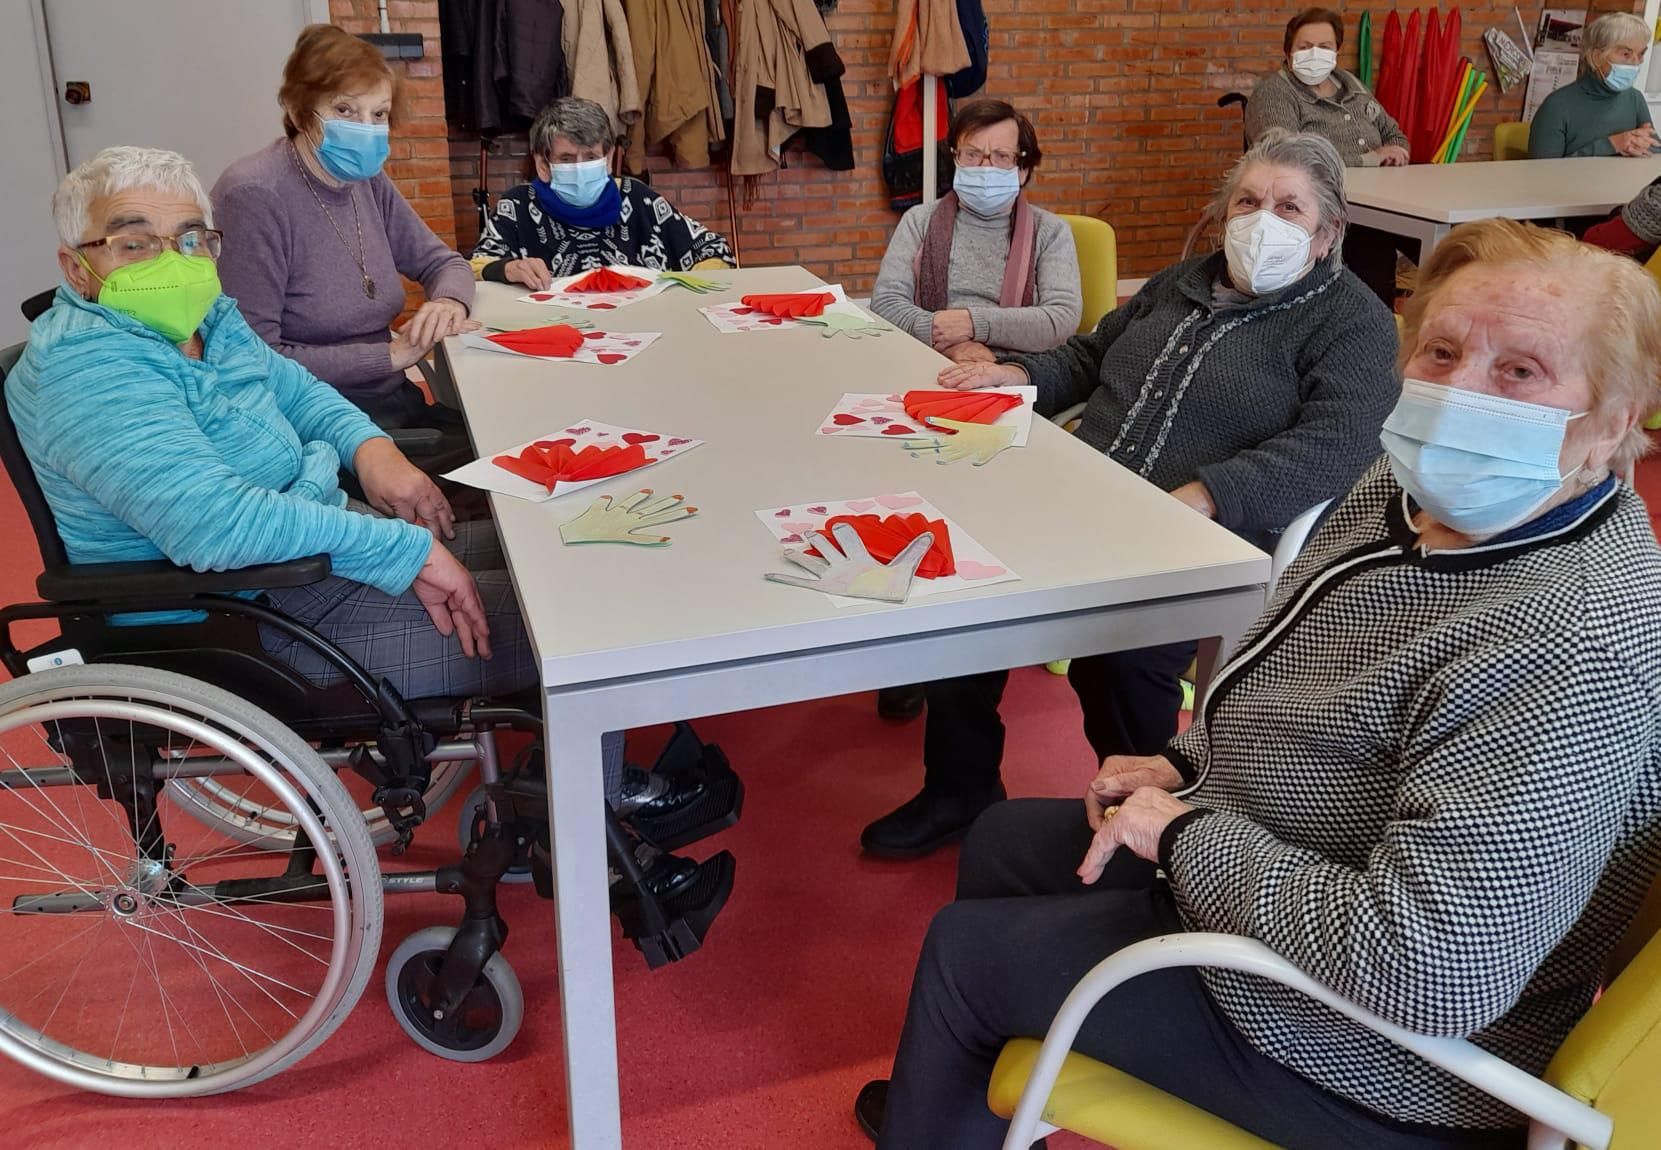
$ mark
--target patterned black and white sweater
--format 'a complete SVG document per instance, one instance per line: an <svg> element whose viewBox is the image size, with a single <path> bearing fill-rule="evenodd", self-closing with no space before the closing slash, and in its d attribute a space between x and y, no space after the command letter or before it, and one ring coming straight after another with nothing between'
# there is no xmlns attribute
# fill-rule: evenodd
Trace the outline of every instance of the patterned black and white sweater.
<svg viewBox="0 0 1661 1150"><path fill-rule="evenodd" d="M1187 927L1255 937L1335 991L1413 1032L1462 1037L1536 1074L1592 1001L1607 956L1641 901L1661 855L1661 555L1640 498L1618 484L1540 519L1537 528L1465 550L1420 552L1404 495L1382 460L1342 502L1278 585L1264 615L1242 640L1194 725L1170 744L1169 756L1195 785L1187 799L1200 809L1175 819L1161 841L1161 860ZM1205 982L1221 1008L1257 1049L1329 1090L1400 1121L1487 1129L1521 1124L1510 1109L1322 1006L1253 976L1206 970Z"/></svg>
<svg viewBox="0 0 1661 1150"><path fill-rule="evenodd" d="M619 263L662 270L685 271L706 260L735 261L725 238L675 209L668 200L642 182L625 177L619 181L622 204L619 222L603 228L573 228L558 221L543 211L530 184L515 186L501 196L472 254L476 266L482 257L493 260L479 268L483 279L502 282L507 261L529 257L542 258L556 278Z"/></svg>

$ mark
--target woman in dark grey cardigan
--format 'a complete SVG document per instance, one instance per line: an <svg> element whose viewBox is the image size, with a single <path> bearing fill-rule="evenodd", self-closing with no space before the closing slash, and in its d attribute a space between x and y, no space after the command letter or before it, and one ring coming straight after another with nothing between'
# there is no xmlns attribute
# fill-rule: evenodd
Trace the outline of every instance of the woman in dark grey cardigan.
<svg viewBox="0 0 1661 1150"><path fill-rule="evenodd" d="M1071 986L1097 961L1136 940L1183 931L1216 931L1256 938L1341 996L1413 1033L1463 1038L1537 1075L1595 996L1608 958L1661 863L1661 554L1641 499L1616 479L1648 445L1639 424L1661 375L1661 294L1637 264L1545 230L1496 219L1457 229L1427 263L1406 319L1405 383L1381 436L1387 455L1355 487L1280 580L1265 613L1243 638L1191 728L1152 756L1108 758L1085 799L1003 803L976 823L959 865L958 901L937 915L923 947L892 1083L868 1086L860 1106L885 1147L998 1147L1005 1127L985 1106L989 1068L1007 1037L1043 1034ZM1107 996L1086 1021L1075 1047L1290 1150L1522 1147L1520 1114L1321 1004L1246 974L1186 969L1159 971Z"/></svg>
<svg viewBox="0 0 1661 1150"><path fill-rule="evenodd" d="M1095 330L1048 353L1010 357L1005 363L957 365L942 372L941 383L952 388L1036 383L1038 412L1048 415L1087 401L1078 436L1197 511L1267 550L1288 522L1312 505L1342 493L1377 455L1377 431L1394 398L1395 326L1388 312L1336 255L1344 228L1343 164L1330 143L1319 136L1272 133L1243 157L1226 179L1212 209L1224 223L1225 252L1176 264L1155 276L1128 304L1107 314ZM997 712L1008 672L990 672L929 685L923 793L864 829L862 846L885 857L916 857L961 836L981 810L1004 796L999 776L1005 730ZM1083 706L1086 733L1098 755L1156 752L1175 731L1181 700L1179 676L1194 656L1194 642L1073 660L1068 674Z"/></svg>

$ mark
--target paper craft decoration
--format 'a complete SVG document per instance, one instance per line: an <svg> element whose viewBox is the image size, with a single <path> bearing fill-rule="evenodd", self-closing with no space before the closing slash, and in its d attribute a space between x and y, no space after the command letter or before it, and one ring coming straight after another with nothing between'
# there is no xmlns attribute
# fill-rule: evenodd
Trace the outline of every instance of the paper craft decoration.
<svg viewBox="0 0 1661 1150"><path fill-rule="evenodd" d="M586 543L614 543L653 546L667 546L672 540L667 536L640 534L643 530L690 518L696 514L698 507L685 505L684 496L678 494L654 501L652 489L643 489L616 500L608 495L599 498L579 516L560 525L561 541L568 545Z"/></svg>
<svg viewBox="0 0 1661 1150"><path fill-rule="evenodd" d="M949 464L968 458L975 467L983 466L1011 445L1014 435L1014 428L992 424L971 423L931 417L924 422L945 434L922 438L903 440L901 444L914 458L931 459L938 464Z"/></svg>
<svg viewBox="0 0 1661 1150"><path fill-rule="evenodd" d="M822 338L833 338L839 334L855 340L865 337L880 337L895 329L877 321L836 313L829 313L816 318L804 318L801 323L818 329Z"/></svg>
<svg viewBox="0 0 1661 1150"><path fill-rule="evenodd" d="M850 438L866 437L888 439L945 434L944 429L931 427L906 411L907 395L933 395L935 391L903 393L846 393L818 428L818 434ZM1029 439L1037 391L1034 385L1019 385L969 392L941 392L937 394L971 397L998 394L1010 396L1018 401L996 415L991 425L1012 428L1014 433L1009 446L1024 447Z"/></svg>
<svg viewBox="0 0 1661 1150"><path fill-rule="evenodd" d="M659 463L702 445L702 440L617 426L585 419L502 452L481 458L445 474L445 478L474 487L538 503Z"/></svg>
<svg viewBox="0 0 1661 1150"><path fill-rule="evenodd" d="M571 309L601 312L612 310L649 298L670 288L675 281L663 277L655 269L615 265L552 280L548 289L518 297L519 302Z"/></svg>
<svg viewBox="0 0 1661 1150"><path fill-rule="evenodd" d="M651 281L647 279L616 271L609 267L602 267L581 276L566 286L564 290L570 292L614 294L633 291L649 286Z"/></svg>
<svg viewBox="0 0 1661 1150"><path fill-rule="evenodd" d="M827 292L808 292L804 293L781 293L744 295L741 300L742 305L771 316L786 318L816 317L822 315L828 305L835 302L835 297Z"/></svg>
<svg viewBox="0 0 1661 1150"><path fill-rule="evenodd" d="M915 491L857 499L807 502L757 511L756 516L779 544L800 549L805 557L810 534L819 534L832 520L847 518L842 530L852 530L857 538L861 535L854 521L868 515L883 519L893 515L916 516L927 522L940 522L945 530L944 547L949 549L952 574L939 573L930 579L919 579L910 586L909 597L915 599L1014 580L1020 577L964 530L961 524L941 512ZM839 606L853 606L863 599L833 594L832 602Z"/></svg>
<svg viewBox="0 0 1661 1150"><path fill-rule="evenodd" d="M566 324L511 332L487 333L475 332L462 335L460 339L464 347L547 360L554 360L610 366L626 362L660 338L661 332L609 332L596 330L580 331ZM567 352L563 350L570 342L571 335L578 336L576 346Z"/></svg>
<svg viewBox="0 0 1661 1150"><path fill-rule="evenodd" d="M889 602L903 602L907 598L920 562L934 541L932 534L924 532L917 536L891 560L883 563L870 554L861 537L849 523L841 522L832 528L833 540L812 532L807 537L814 547L807 551L785 550L783 558L812 573L812 578L768 572L763 577L769 581L856 600L867 599Z"/></svg>
<svg viewBox="0 0 1661 1150"><path fill-rule="evenodd" d="M967 423L989 424L995 422L999 415L1022 404L1021 396L1005 392L987 391L915 390L904 393L903 406L907 414L917 421L926 423L932 418Z"/></svg>
<svg viewBox="0 0 1661 1150"><path fill-rule="evenodd" d="M888 563L907 548L914 539L925 533L931 534L932 544L917 566L916 573L918 578L933 579L955 573L949 528L942 519L931 520L919 514L891 514L884 516L868 513L859 515L842 515L829 518L821 530L820 535L836 535L835 528L840 524L847 524L853 529L872 558L881 563ZM822 555L816 548L809 548L807 555Z"/></svg>
<svg viewBox="0 0 1661 1150"><path fill-rule="evenodd" d="M869 327L888 329L849 301L843 288L833 284L807 294L830 295L833 299L824 305L822 315L797 318L772 314L740 301L706 305L698 310L722 333L740 333L782 330L826 323L846 323L862 329ZM804 293L776 293L797 296ZM842 320L832 320L832 316L841 316ZM821 329L821 334L835 334Z"/></svg>
<svg viewBox="0 0 1661 1150"><path fill-rule="evenodd" d="M659 278L672 284L676 284L697 294L708 294L726 289L730 285L686 272L665 272Z"/></svg>

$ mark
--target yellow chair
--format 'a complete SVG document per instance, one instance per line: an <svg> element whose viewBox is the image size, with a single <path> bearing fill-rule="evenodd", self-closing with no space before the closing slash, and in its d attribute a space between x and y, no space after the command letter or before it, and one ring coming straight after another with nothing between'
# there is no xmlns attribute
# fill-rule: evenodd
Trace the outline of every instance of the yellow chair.
<svg viewBox="0 0 1661 1150"><path fill-rule="evenodd" d="M1083 307L1078 332L1082 334L1093 330L1101 318L1117 306L1117 287L1116 237L1113 227L1099 218L1074 215L1061 215L1072 231L1080 268Z"/></svg>
<svg viewBox="0 0 1661 1150"><path fill-rule="evenodd" d="M1495 125L1493 159L1498 160L1514 160L1527 159L1529 155L1529 124L1522 122L1503 122Z"/></svg>
<svg viewBox="0 0 1661 1150"><path fill-rule="evenodd" d="M994 1113L1013 1119L1004 1150L1025 1149L1037 1137L1062 1128L1122 1150L1153 1150L1180 1145L1185 1150L1261 1150L1272 1145L1118 1070L1069 1051L1089 1010L1115 986L1150 970L1182 966L1201 966L1254 973L1312 997L1503 1101L1532 1119L1531 1148L1583 1146L1589 1150L1639 1150L1661 1145L1661 951L1661 883L1656 884L1611 960L1608 976L1614 980L1569 1035L1548 1066L1542 1081L1463 1040L1422 1036L1401 1029L1328 990L1262 944L1236 936L1200 933L1153 938L1116 952L1087 974L1065 1001L1043 1044L1023 1038L1006 1043L993 1074L987 1098Z"/></svg>

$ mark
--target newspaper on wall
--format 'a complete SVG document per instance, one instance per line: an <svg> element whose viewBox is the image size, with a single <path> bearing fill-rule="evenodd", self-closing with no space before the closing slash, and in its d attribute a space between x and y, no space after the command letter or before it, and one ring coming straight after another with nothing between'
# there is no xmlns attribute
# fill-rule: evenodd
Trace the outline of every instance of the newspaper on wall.
<svg viewBox="0 0 1661 1150"><path fill-rule="evenodd" d="M1580 40L1587 18L1587 9L1547 9L1542 12L1534 40L1534 55L1527 86L1522 119L1527 122L1532 120L1539 107L1552 92L1574 82L1578 76Z"/></svg>

